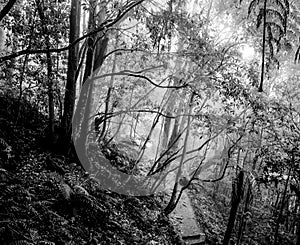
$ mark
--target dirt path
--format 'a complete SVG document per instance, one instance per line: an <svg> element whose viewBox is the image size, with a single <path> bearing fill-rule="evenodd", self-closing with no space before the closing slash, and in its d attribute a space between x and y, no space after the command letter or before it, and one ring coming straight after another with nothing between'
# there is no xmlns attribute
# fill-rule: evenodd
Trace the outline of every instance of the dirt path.
<svg viewBox="0 0 300 245"><path fill-rule="evenodd" d="M186 242L188 244L203 244L203 243L205 239L205 235L198 225L191 202L186 192L183 192L182 196L176 208L171 214L171 218L177 222L183 238Z"/></svg>

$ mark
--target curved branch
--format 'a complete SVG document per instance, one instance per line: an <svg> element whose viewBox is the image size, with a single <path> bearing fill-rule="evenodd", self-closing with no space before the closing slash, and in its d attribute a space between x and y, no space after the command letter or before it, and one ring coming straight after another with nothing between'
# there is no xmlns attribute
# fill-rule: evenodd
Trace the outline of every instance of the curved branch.
<svg viewBox="0 0 300 245"><path fill-rule="evenodd" d="M118 48L120 49L116 49L108 53L104 56L104 59L113 54L113 53L120 52L120 53L125 52L131 52L131 53L135 51L136 52L142 52L151 53L149 52L148 52L142 49L137 49L127 48L129 49L123 48Z"/></svg>
<svg viewBox="0 0 300 245"><path fill-rule="evenodd" d="M215 179L205 180L197 178L194 178L194 180L199 180L203 182L210 182L210 183L219 181L223 179L225 175L227 168L229 164L229 162L232 152L234 148L237 144L242 138L244 135L242 134L232 146L228 149L227 156L227 160L226 164L224 168L221 176Z"/></svg>
<svg viewBox="0 0 300 245"><path fill-rule="evenodd" d="M168 86L159 85L155 83L150 79L147 77L143 75L133 74L126 74L129 76L141 78L146 80L153 85L160 88L173 88L178 89L183 88L188 86L188 84L186 83L180 86L174 86L166 85Z"/></svg>
<svg viewBox="0 0 300 245"><path fill-rule="evenodd" d="M134 72L136 71L124 70L119 72L113 73L109 73L102 75L93 77L94 81L96 79L98 79L111 76L128 76L140 78L147 80L150 83L156 87L163 88L172 88L177 89L184 88L189 86L188 83L182 84L184 85L177 86L165 85L167 86L161 85L162 83L161 81L158 85L149 78L143 75L140 75L140 73L146 72L152 70L162 67L164 67L164 65L158 65L160 66L152 67L140 71Z"/></svg>

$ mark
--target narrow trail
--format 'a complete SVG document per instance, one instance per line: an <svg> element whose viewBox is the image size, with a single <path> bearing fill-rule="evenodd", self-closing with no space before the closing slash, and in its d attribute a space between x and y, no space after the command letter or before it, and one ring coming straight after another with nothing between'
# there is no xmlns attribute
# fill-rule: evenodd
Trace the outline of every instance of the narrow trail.
<svg viewBox="0 0 300 245"><path fill-rule="evenodd" d="M195 215L191 201L187 193L187 190L184 190L180 199L175 209L170 215L171 221L172 219L179 230L181 234L183 239L187 245L205 245L205 234L201 228L200 228L196 219L196 215ZM166 199L169 200L173 189L174 182L176 178L174 172L170 173L163 182L163 187Z"/></svg>
<svg viewBox="0 0 300 245"><path fill-rule="evenodd" d="M187 245L191 245L204 244L205 239L205 235L204 233L200 228L197 222L195 214L189 197L185 191L184 191L178 204L174 211L170 215L172 219L176 220L178 223L178 228L180 229L181 233L182 236Z"/></svg>

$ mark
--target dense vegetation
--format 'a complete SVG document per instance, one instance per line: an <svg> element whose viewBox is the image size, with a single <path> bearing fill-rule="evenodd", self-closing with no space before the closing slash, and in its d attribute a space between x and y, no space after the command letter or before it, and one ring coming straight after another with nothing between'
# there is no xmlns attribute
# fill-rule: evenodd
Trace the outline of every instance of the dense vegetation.
<svg viewBox="0 0 300 245"><path fill-rule="evenodd" d="M116 1L100 0L10 0L0 2L0 214L0 244L185 244L175 223L169 219L184 192L188 194L200 228L206 235L205 244L300 244L300 164L299 64L300 6L297 1L281 0L226 0L188 1L168 0L163 1L141 0Z"/></svg>

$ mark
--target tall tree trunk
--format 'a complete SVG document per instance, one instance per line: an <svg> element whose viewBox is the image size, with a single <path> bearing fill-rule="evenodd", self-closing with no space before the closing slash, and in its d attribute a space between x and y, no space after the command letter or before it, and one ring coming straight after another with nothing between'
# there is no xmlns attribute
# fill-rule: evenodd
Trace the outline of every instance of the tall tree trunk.
<svg viewBox="0 0 300 245"><path fill-rule="evenodd" d="M167 146L170 132L171 119L172 113L169 111L167 111L166 114L168 117L165 117L164 120L164 125L162 141L162 153L166 148L167 150Z"/></svg>
<svg viewBox="0 0 300 245"><path fill-rule="evenodd" d="M94 88L95 83L92 77L88 79L94 71L96 71L102 65L106 51L108 41L108 37L98 37L98 35L95 35L88 38L88 47L86 57L86 65L84 75L84 79L82 89L76 109L75 115L77 130L77 132L79 135L75 143L79 147L85 152L86 142L89 130L92 105L92 95ZM89 28L93 30L96 26L95 16L100 15L95 13L94 14L93 10L98 11L106 12L94 6L94 8L91 7L90 11L89 22ZM106 16L100 16L100 23ZM98 34L103 36L103 33Z"/></svg>
<svg viewBox="0 0 300 245"><path fill-rule="evenodd" d="M53 80L52 61L51 54L49 53L47 53L47 71L48 89L48 100L49 106L48 104L49 112L49 133L52 144L55 144L54 125L55 121L54 106L54 97ZM51 46L47 45L47 49L50 49L50 47Z"/></svg>
<svg viewBox="0 0 300 245"><path fill-rule="evenodd" d="M171 150L175 151L176 150L178 146L179 141L178 139L175 143L174 140L176 140L178 137L178 135L180 131L180 121L181 117L179 116L182 112L183 106L183 101L180 101L177 110L177 114L176 112L177 117L175 119L172 132L168 145L168 148L170 145L174 145L173 146Z"/></svg>
<svg viewBox="0 0 300 245"><path fill-rule="evenodd" d="M272 244L276 245L279 243L277 242L278 238L279 228L282 217L285 202L287 191L287 189L290 178L292 167L294 164L294 154L292 157L292 162L290 168L289 167L288 177L285 184L284 191L282 196L282 200L278 216L276 224L275 232L274 237L274 243Z"/></svg>
<svg viewBox="0 0 300 245"><path fill-rule="evenodd" d="M297 230L297 238L296 245L300 245L300 220L298 221Z"/></svg>
<svg viewBox="0 0 300 245"><path fill-rule="evenodd" d="M258 92L263 92L264 72L265 74L265 51L266 33L266 14L267 0L264 0L264 4L263 19L264 20L263 25L263 32L262 49L262 56L261 73L261 78L259 87Z"/></svg>
<svg viewBox="0 0 300 245"><path fill-rule="evenodd" d="M64 147L66 147L65 151L69 150L71 139L71 126L74 109L76 92L76 74L78 66L78 45L76 45L69 50L68 63L67 79L66 83L64 99L64 109L62 119L62 128L60 138L61 136L61 142ZM80 12L81 0L72 0L71 5L71 11L69 20L70 24L69 43L74 42L79 36L80 22Z"/></svg>
<svg viewBox="0 0 300 245"><path fill-rule="evenodd" d="M48 124L49 132L49 137L51 141L51 145L55 143L54 128L55 117L54 110L54 103L53 74L53 70L52 72L53 67L51 53L47 52L46 56L47 68L47 76L48 96L48 104L49 120ZM42 28L45 36L46 49L48 50L51 48L50 37L50 33L47 27L46 19L44 13L44 9L39 0L36 0L37 7L39 16L42 24Z"/></svg>
<svg viewBox="0 0 300 245"><path fill-rule="evenodd" d="M232 190L231 207L230 214L226 230L223 241L223 245L228 245L230 240L232 231L234 227L235 220L238 209L238 207L242 198L243 192L244 172L242 171L240 171L236 179L233 181Z"/></svg>
<svg viewBox="0 0 300 245"><path fill-rule="evenodd" d="M23 83L25 76L27 66L29 57L29 54L26 54L24 60L22 69L20 78L19 89L18 103L16 120L16 124L17 124L20 116L21 111L21 107L22 101L21 102L23 95ZM33 17L30 19L31 27L30 34L31 32L31 37L28 44L28 49L30 49L32 44L33 36L33 34L35 27L33 22L36 12L35 12ZM1 53L1 49L0 47L0 51ZM0 39L1 41L1 36ZM1 47L1 43L0 45Z"/></svg>
<svg viewBox="0 0 300 245"><path fill-rule="evenodd" d="M107 117L109 110L109 104L111 96L111 94L113 90L114 80L115 76L113 75L112 74L110 81L109 86L108 84L108 89L105 102L105 106L103 122L101 133L100 132L99 138L100 140L104 138L105 134L106 128L109 124L108 122L111 120L107 118ZM113 65L112 69L112 73L115 73L117 60L117 55L115 52L114 57ZM117 49L119 40L119 31L116 32L116 33L114 49ZM113 111L113 105L111 108L111 114ZM134 89L132 87L132 94Z"/></svg>
<svg viewBox="0 0 300 245"><path fill-rule="evenodd" d="M189 112L187 122L187 131L185 137L183 148L182 156L180 161L178 170L176 176L175 183L173 187L173 189L170 200L168 204L164 210L165 214L169 214L176 208L176 204L178 203L177 195L178 187L178 182L180 177L181 177L184 160L186 156L187 149L187 145L189 137L191 121L191 115L193 107L194 93L192 93L190 98L189 105ZM179 199L180 197L180 196L178 197Z"/></svg>
<svg viewBox="0 0 300 245"><path fill-rule="evenodd" d="M245 226L245 215L249 210L249 206L251 198L251 187L250 183L248 183L248 187L246 196L245 201L244 207L243 214L241 218L240 225L238 233L238 238L237 245L241 244L244 230Z"/></svg>

